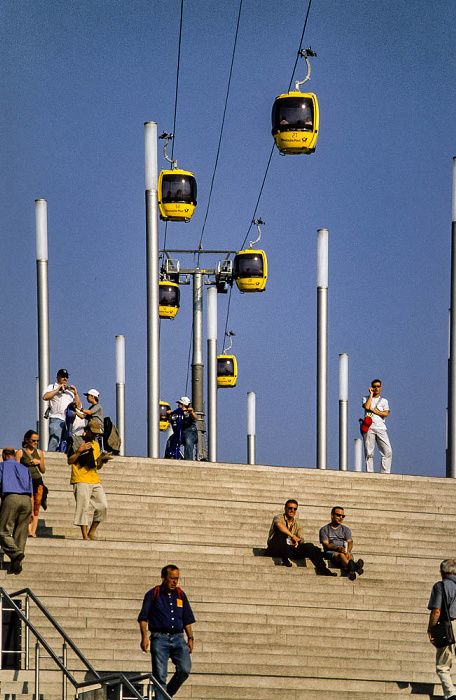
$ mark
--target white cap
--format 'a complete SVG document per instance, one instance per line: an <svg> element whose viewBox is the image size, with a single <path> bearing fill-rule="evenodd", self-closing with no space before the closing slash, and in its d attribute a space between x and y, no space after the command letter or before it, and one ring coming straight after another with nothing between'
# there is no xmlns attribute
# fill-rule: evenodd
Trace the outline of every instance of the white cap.
<svg viewBox="0 0 456 700"><path fill-rule="evenodd" d="M177 401L176 402L176 403L180 403L187 407L188 406L191 404L191 401L189 397L185 396L183 396Z"/></svg>
<svg viewBox="0 0 456 700"><path fill-rule="evenodd" d="M99 393L96 389L89 389L88 391L84 393L84 396L86 396L90 395L96 397L94 398L98 398L100 394Z"/></svg>

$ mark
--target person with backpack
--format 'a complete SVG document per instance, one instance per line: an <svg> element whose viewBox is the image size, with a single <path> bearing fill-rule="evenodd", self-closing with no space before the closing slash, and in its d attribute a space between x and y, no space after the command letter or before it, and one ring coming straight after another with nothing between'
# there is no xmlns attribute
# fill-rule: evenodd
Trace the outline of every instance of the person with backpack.
<svg viewBox="0 0 456 700"><path fill-rule="evenodd" d="M178 587L179 573L178 567L174 565L163 566L161 573L162 584L154 587L146 593L138 619L141 636L140 646L143 652L147 652L149 648L148 630L150 634L150 650L152 661L152 673L169 695L174 696L188 677L191 669L191 662L190 655L193 650L194 637L192 631L192 624L196 621L185 593ZM166 683L169 657L177 668L169 683ZM164 695L156 687L155 692L156 700L164 700ZM184 630L187 637L187 642L184 637Z"/></svg>

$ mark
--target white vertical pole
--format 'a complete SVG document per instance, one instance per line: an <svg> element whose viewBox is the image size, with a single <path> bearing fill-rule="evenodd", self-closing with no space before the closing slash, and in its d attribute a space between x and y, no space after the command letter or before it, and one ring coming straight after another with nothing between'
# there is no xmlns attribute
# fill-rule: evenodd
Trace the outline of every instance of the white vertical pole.
<svg viewBox="0 0 456 700"><path fill-rule="evenodd" d="M343 353L339 355L339 470L347 471L348 467L348 354Z"/></svg>
<svg viewBox="0 0 456 700"><path fill-rule="evenodd" d="M247 463L252 465L256 463L256 396L255 392L248 392L247 397Z"/></svg>
<svg viewBox="0 0 456 700"><path fill-rule="evenodd" d="M37 294L38 322L38 391L39 395L38 402L38 417L40 445L41 449L45 451L48 447L49 429L48 421L44 417L47 405L41 398L49 383L50 366L49 359L49 308L48 285L48 252L47 229L47 201L39 198L35 203L36 237Z"/></svg>
<svg viewBox="0 0 456 700"><path fill-rule="evenodd" d="M147 278L147 404L148 426L148 457L159 458L159 409L160 379L159 364L160 360L159 345L159 264L158 211L157 123L153 122L145 122L145 167L146 223L146 256Z"/></svg>
<svg viewBox="0 0 456 700"><path fill-rule="evenodd" d="M116 335L116 422L119 434L121 440L120 455L124 457L126 453L125 450L125 339L124 335Z"/></svg>
<svg viewBox="0 0 456 700"><path fill-rule="evenodd" d="M207 375L208 385L207 389L208 409L208 460L211 462L217 462L217 288L214 286L209 286L207 290Z"/></svg>
<svg viewBox="0 0 456 700"><path fill-rule="evenodd" d="M327 469L327 366L328 344L328 237L329 233L327 229L319 229L317 241L317 456L317 469Z"/></svg>
<svg viewBox="0 0 456 700"><path fill-rule="evenodd" d="M363 472L363 442L361 438L356 438L354 441L354 472Z"/></svg>

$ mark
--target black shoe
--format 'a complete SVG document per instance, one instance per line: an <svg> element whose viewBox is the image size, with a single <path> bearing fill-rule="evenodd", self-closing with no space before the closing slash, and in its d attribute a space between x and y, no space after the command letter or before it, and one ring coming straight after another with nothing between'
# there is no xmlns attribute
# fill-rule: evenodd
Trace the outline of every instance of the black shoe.
<svg viewBox="0 0 456 700"><path fill-rule="evenodd" d="M282 566L288 567L292 567L292 563L291 562L287 557L283 557L282 560Z"/></svg>
<svg viewBox="0 0 456 700"><path fill-rule="evenodd" d="M348 577L350 581L354 581L356 578L356 568L354 560L350 560L348 566Z"/></svg>
<svg viewBox="0 0 456 700"><path fill-rule="evenodd" d="M21 573L22 569L22 565L21 563L23 560L25 555L22 552L15 557L11 560L10 573L17 575Z"/></svg>
<svg viewBox="0 0 456 700"><path fill-rule="evenodd" d="M337 576L337 573L335 572L330 571L328 568L322 568L320 569L316 569L316 574L320 576L328 576L333 577Z"/></svg>
<svg viewBox="0 0 456 700"><path fill-rule="evenodd" d="M355 564L356 572L358 575L362 575L364 572L364 568L363 570L364 563L363 559L359 559Z"/></svg>

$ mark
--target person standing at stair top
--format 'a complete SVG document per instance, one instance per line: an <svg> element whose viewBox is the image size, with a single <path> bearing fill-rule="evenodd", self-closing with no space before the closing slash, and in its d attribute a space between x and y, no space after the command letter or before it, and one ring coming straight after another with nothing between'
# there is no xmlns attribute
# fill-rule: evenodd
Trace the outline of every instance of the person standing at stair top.
<svg viewBox="0 0 456 700"><path fill-rule="evenodd" d="M138 619L141 636L140 646L143 652L147 652L149 647L148 629L150 633L150 651L152 659L152 673L170 696L174 696L188 677L191 669L191 662L190 655L193 650L193 643L194 639L191 625L196 621L185 593L177 585L179 578L179 569L174 565L166 565L161 572L162 584L153 588L146 593ZM173 662L176 668L175 672L169 683L166 683L169 657ZM155 689L156 700L164 700L164 695L159 690ZM187 636L186 642L183 634L184 630Z"/></svg>
<svg viewBox="0 0 456 700"><path fill-rule="evenodd" d="M105 460L101 454L100 445L95 438L102 433L99 423L95 420L90 420L84 431L83 440L79 447L75 450L71 447L67 457L67 463L73 467L70 482L73 486L73 491L76 503L74 525L81 527L82 536L84 540L92 540L96 539L95 533L99 524L106 518L107 510L107 499L97 471L102 467Z"/></svg>
<svg viewBox="0 0 456 700"><path fill-rule="evenodd" d="M303 535L303 527L301 522L295 517L298 506L297 500L289 499L285 504L284 513L278 514L273 518L268 537L267 548L267 555L273 557L281 557L283 566L292 567L290 559L300 559L309 558L315 566L317 575L332 576L338 575L330 571L327 567L320 549L311 543L305 543Z"/></svg>
<svg viewBox="0 0 456 700"><path fill-rule="evenodd" d="M2 462L0 462L0 494L1 498L0 519L0 545L11 560L10 572L14 574L20 574L22 570L22 565L28 534L28 528L31 516L33 491L32 479L29 469L15 460L15 449L8 447L2 450Z"/></svg>
<svg viewBox="0 0 456 700"><path fill-rule="evenodd" d="M320 530L319 537L320 541L324 548L325 558L335 562L343 569L348 570L348 578L352 581L356 579L356 574L361 575L364 573L364 561L360 558L356 563L352 554L351 554L353 543L351 532L349 528L342 524L345 517L344 510L341 506L334 506L331 511L331 522L324 526Z"/></svg>
<svg viewBox="0 0 456 700"><path fill-rule="evenodd" d="M366 468L366 472L374 472L374 451L376 442L381 455L381 464L380 473L391 473L392 451L391 446L387 432L385 420L389 413L389 405L387 399L380 397L381 385L381 379L374 379L371 384L368 397L363 397L363 406L366 415L371 417L372 423L367 432L363 433Z"/></svg>
<svg viewBox="0 0 456 700"><path fill-rule="evenodd" d="M456 619L456 560L452 559L442 560L440 567L440 572L442 580L433 585L428 606L430 613L428 627L428 634L431 644L434 644L433 628L439 619L443 610L445 615L445 607L442 600L442 587L444 586L453 632L456 639L456 628L454 620ZM451 678L451 669L455 654L455 644L443 647L436 647L436 672L440 679L445 700L456 700L456 690Z"/></svg>
<svg viewBox="0 0 456 700"><path fill-rule="evenodd" d="M59 369L57 373L56 382L48 386L42 397L44 401L49 401L49 438L48 451L59 451L59 446L63 437L66 433L65 417L65 411L69 404L74 401L79 408L80 400L76 387L72 385L67 384L69 376L67 369Z"/></svg>

